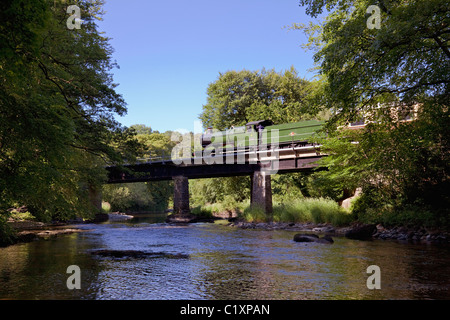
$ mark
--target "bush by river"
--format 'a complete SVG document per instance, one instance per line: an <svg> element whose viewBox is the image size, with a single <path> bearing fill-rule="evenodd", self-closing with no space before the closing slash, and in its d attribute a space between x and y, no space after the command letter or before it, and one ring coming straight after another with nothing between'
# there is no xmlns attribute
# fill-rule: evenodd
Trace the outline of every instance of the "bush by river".
<svg viewBox="0 0 450 320"><path fill-rule="evenodd" d="M350 224L354 219L349 211L339 206L335 201L324 198L303 198L288 202L274 202L273 207L273 213L267 216L262 209L256 208L252 208L249 201L237 203L224 203L208 204L193 208L193 214L205 216L214 216L224 218L228 218L237 217L248 222L264 222L271 221L275 222L302 223L311 222L316 224L323 223L330 223L336 226L342 226Z"/></svg>

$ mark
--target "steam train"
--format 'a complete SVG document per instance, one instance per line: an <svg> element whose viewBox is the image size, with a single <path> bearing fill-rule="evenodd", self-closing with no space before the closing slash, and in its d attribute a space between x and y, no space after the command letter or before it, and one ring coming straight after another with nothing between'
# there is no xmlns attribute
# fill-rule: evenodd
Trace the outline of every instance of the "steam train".
<svg viewBox="0 0 450 320"><path fill-rule="evenodd" d="M316 132L321 129L325 122L317 120L309 120L292 123L274 125L271 120L261 120L250 122L243 126L233 127L225 131L218 132L214 132L212 128L208 128L201 138L202 148L223 148L229 150L246 150L252 147L262 150L266 150L273 149L274 145L278 148L288 148L301 147L311 145L310 138L318 133Z"/></svg>

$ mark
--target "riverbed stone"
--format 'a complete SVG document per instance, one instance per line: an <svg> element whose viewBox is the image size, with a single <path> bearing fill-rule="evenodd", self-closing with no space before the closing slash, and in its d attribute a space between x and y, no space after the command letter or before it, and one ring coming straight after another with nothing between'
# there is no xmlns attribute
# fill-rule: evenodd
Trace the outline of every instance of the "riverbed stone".
<svg viewBox="0 0 450 320"><path fill-rule="evenodd" d="M321 227L317 227L312 229L312 231L316 232L325 233L331 233L335 232L335 228L331 226L325 226Z"/></svg>
<svg viewBox="0 0 450 320"><path fill-rule="evenodd" d="M195 215L184 213L186 214L172 214L167 217L166 220L167 223L191 223L195 221L196 220L196 216Z"/></svg>
<svg viewBox="0 0 450 320"><path fill-rule="evenodd" d="M356 225L345 233L345 236L350 239L361 240L368 240L372 238L372 237L375 233L377 229L377 228L375 224L364 224L362 225Z"/></svg>
<svg viewBox="0 0 450 320"><path fill-rule="evenodd" d="M328 234L321 238L320 239L318 235L314 234L295 234L293 240L296 242L307 242L326 243L333 243L334 241Z"/></svg>

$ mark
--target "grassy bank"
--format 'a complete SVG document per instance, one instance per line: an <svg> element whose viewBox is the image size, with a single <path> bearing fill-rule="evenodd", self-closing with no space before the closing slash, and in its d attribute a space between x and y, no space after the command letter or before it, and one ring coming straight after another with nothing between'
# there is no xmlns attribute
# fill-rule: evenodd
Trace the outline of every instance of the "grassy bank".
<svg viewBox="0 0 450 320"><path fill-rule="evenodd" d="M191 209L192 214L201 216L206 217L221 216L225 218L232 214L236 215L241 215L250 205L249 200L244 202L229 202L208 204L197 206Z"/></svg>
<svg viewBox="0 0 450 320"><path fill-rule="evenodd" d="M277 222L284 222L303 223L307 222L320 223L330 223L336 226L342 226L350 223L353 219L351 214L347 211L343 209L335 202L333 200L321 198L303 198L287 203L274 203L273 208L272 221ZM240 215L242 218L250 222L264 222L268 220L267 216L261 209L248 207Z"/></svg>
<svg viewBox="0 0 450 320"><path fill-rule="evenodd" d="M220 214L225 217L227 213L234 212L240 218L250 222L266 222L269 220L276 222L289 222L298 223L296 222L330 223L336 226L340 226L348 224L353 220L352 215L347 211L343 209L333 200L322 198L304 198L288 202L274 202L273 207L273 215L267 216L262 209L256 208L251 208L249 201L234 203L222 204L224 203L209 204L193 208L192 213L203 216L211 216Z"/></svg>

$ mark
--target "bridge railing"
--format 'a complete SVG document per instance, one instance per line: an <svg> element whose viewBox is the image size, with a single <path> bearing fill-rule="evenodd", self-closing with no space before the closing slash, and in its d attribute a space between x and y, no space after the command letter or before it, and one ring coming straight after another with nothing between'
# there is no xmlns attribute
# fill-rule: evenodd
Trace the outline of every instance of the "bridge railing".
<svg viewBox="0 0 450 320"><path fill-rule="evenodd" d="M163 155L164 156L157 156L137 158L137 161L143 163L161 162L168 162L172 161L171 156L167 156Z"/></svg>
<svg viewBox="0 0 450 320"><path fill-rule="evenodd" d="M288 147L272 149L264 150L245 150L239 151L236 149L229 152L225 152L221 153L222 156L233 155L243 155L247 157L261 154L272 153L279 154L281 153L292 152L294 157L302 157L302 153L307 153L313 151L318 153L320 149L321 145L317 144L313 144L313 145L301 147ZM164 155L137 158L137 162L142 163L163 163L167 162L169 163L173 162L172 156L163 154ZM188 158L175 158L179 161L196 159L193 155ZM203 159L212 159L216 157L216 155L205 156L203 155L200 157ZM303 155L307 157L307 154Z"/></svg>

